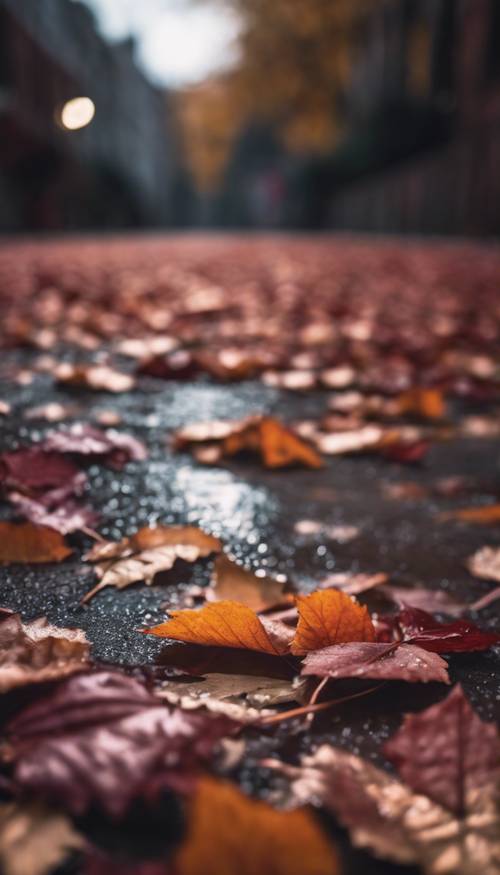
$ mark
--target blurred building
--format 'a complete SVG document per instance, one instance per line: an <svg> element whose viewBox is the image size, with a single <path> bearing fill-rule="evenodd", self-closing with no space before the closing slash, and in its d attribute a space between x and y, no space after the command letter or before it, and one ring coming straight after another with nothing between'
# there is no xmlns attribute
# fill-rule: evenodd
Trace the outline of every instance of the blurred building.
<svg viewBox="0 0 500 875"><path fill-rule="evenodd" d="M110 45L98 34L92 14L84 4L70 0L0 0L0 230L50 230L93 227L130 227L142 225L165 225L172 222L172 195L175 182L175 150L167 98L147 81L134 62L132 40ZM66 130L56 121L61 108L68 100L81 95L90 97L97 109L92 123L81 130Z"/></svg>
<svg viewBox="0 0 500 875"><path fill-rule="evenodd" d="M342 149L316 172L331 193L325 219L329 226L357 229L487 235L500 233L500 25L500 0L385 0L374 5L360 28L355 62L345 100L350 130Z"/></svg>

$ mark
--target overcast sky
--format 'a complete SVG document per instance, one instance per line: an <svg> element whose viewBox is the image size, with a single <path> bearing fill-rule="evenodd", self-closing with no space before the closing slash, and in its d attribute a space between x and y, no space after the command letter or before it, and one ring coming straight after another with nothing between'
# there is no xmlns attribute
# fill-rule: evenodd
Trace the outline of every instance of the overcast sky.
<svg viewBox="0 0 500 875"><path fill-rule="evenodd" d="M83 0L95 13L101 30L110 40L121 39L131 34L137 39L137 61L156 84L174 87L200 81L209 74L228 67L235 58L234 40L237 33L237 20L218 0Z"/></svg>

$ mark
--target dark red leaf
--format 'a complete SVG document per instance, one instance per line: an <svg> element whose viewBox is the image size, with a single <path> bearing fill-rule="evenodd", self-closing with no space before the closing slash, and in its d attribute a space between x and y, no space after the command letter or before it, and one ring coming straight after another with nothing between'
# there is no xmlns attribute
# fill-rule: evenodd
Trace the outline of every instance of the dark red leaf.
<svg viewBox="0 0 500 875"><path fill-rule="evenodd" d="M336 645L308 653L304 660L302 674L334 678L349 678L356 677L391 680L402 680L412 682L424 682L435 681L449 683L446 662L435 653L430 653L415 645L393 643L389 644L366 642L355 642Z"/></svg>
<svg viewBox="0 0 500 875"><path fill-rule="evenodd" d="M400 611L396 618L397 624L405 641L418 645L426 650L438 653L468 652L485 650L500 642L500 635L482 630L472 622L464 620L456 620L451 623L440 623L430 614L425 611L412 607L407 607Z"/></svg>
<svg viewBox="0 0 500 875"><path fill-rule="evenodd" d="M75 423L69 427L49 433L41 445L45 451L99 458L118 469L130 461L144 460L147 454L144 444L131 436L112 429L105 431L98 429L87 424Z"/></svg>
<svg viewBox="0 0 500 875"><path fill-rule="evenodd" d="M74 677L62 683L51 694L24 710L7 727L14 764L14 779L19 787L40 797L55 802L79 816L92 805L98 805L111 816L118 818L124 814L134 798L153 798L162 788L189 781L200 761L211 754L216 743L238 725L224 716L213 717L201 711L186 712L165 707L136 680L117 673L102 672Z"/></svg>
<svg viewBox="0 0 500 875"><path fill-rule="evenodd" d="M483 723L472 709L463 692L461 686L457 684L446 699L418 714L407 715L400 730L385 745L384 752L395 765L403 781L418 793L422 793L460 817L464 814L474 796L484 787L490 784L498 767L500 750L497 731L494 724Z"/></svg>

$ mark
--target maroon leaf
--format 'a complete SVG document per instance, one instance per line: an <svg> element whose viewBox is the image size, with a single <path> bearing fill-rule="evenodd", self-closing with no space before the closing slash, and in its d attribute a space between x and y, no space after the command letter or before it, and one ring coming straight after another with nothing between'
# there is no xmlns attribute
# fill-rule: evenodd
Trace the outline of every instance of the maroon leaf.
<svg viewBox="0 0 500 875"><path fill-rule="evenodd" d="M427 650L439 653L466 652L485 650L500 642L500 635L482 630L470 621L460 620L444 624L437 621L431 614L413 607L409 607L400 611L395 619L405 641L417 645Z"/></svg>
<svg viewBox="0 0 500 875"><path fill-rule="evenodd" d="M58 531L62 534L66 534L95 526L100 516L89 506L82 504L71 498L66 499L63 503L54 503L53 498L57 491L52 491L36 500L15 492L9 493L8 498L15 508L19 515L36 524L47 526Z"/></svg>
<svg viewBox="0 0 500 875"><path fill-rule="evenodd" d="M125 813L131 801L139 796L152 798L164 787L189 779L199 762L210 755L216 742L239 725L225 717L213 717L199 711L185 712L163 706L136 680L116 673L102 672L77 676L59 685L55 691L26 709L11 722L7 729L10 738L15 780L22 789L58 803L76 815L82 814L93 804L98 805L110 815L119 818Z"/></svg>
<svg viewBox="0 0 500 875"><path fill-rule="evenodd" d="M76 423L67 428L49 433L41 445L45 451L67 454L81 455L91 457L100 457L115 468L119 469L128 462L146 459L147 452L144 444L131 436L112 429L105 431L98 429L87 424Z"/></svg>
<svg viewBox="0 0 500 875"><path fill-rule="evenodd" d="M79 471L72 461L65 458L58 453L46 451L39 447L20 449L16 451L3 453L0 457L0 481L6 489L11 489L33 495L39 495L49 491L63 489L65 495L79 493L86 481L85 475Z"/></svg>
<svg viewBox="0 0 500 875"><path fill-rule="evenodd" d="M475 794L491 783L492 777L498 769L500 749L496 727L492 724L483 723L472 709L463 692L461 686L457 684L446 699L418 714L407 715L400 730L385 744L384 752L395 765L401 777L415 792L423 794L462 818Z"/></svg>
<svg viewBox="0 0 500 875"><path fill-rule="evenodd" d="M366 642L354 642L335 645L311 652L304 659L302 674L334 678L348 678L357 677L415 682L419 681L423 682L436 681L449 683L446 662L435 653L430 653L417 646L395 643L390 644Z"/></svg>

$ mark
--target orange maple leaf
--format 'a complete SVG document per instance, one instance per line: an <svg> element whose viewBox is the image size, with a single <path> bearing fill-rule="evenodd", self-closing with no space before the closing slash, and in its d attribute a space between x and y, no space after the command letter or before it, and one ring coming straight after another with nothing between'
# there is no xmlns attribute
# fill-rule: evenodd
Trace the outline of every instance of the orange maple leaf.
<svg viewBox="0 0 500 875"><path fill-rule="evenodd" d="M291 646L291 653L300 655L335 644L357 641L373 641L375 637L374 627L366 607L359 605L351 596L334 589L317 591L308 595L296 597L299 617L298 625Z"/></svg>
<svg viewBox="0 0 500 875"><path fill-rule="evenodd" d="M277 811L267 803L251 799L230 783L208 778L202 778L188 807L188 829L186 839L174 859L174 870L179 875L219 875L277 875L337 875L339 867L335 851L307 810Z"/></svg>
<svg viewBox="0 0 500 875"><path fill-rule="evenodd" d="M194 644L252 650L277 655L282 654L288 650L288 643L273 632L277 624L269 624L259 618L251 609L240 603L229 601L223 601L207 604L199 610L179 610L170 612L171 618L164 623L145 631L154 635Z"/></svg>

